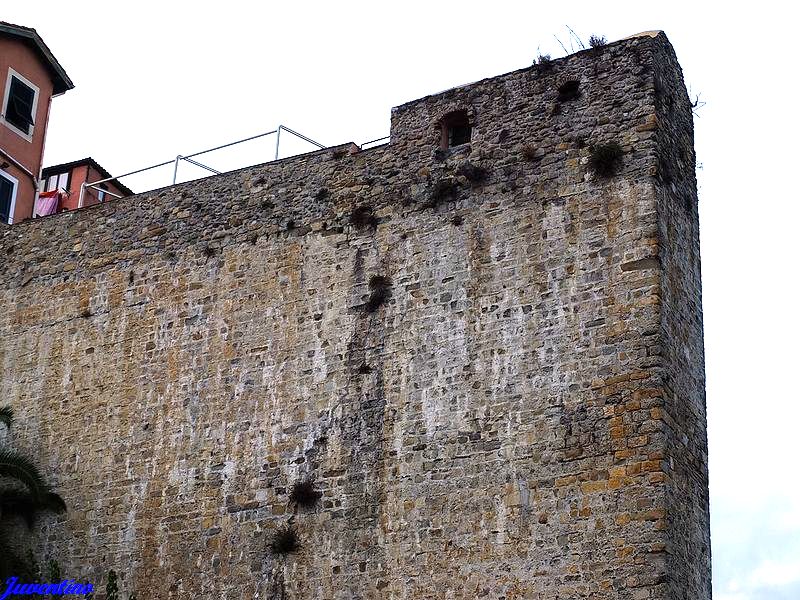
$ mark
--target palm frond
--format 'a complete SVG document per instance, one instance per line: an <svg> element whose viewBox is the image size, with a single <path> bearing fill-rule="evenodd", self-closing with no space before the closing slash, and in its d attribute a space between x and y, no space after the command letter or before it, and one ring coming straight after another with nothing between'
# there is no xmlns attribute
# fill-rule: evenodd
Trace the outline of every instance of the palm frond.
<svg viewBox="0 0 800 600"><path fill-rule="evenodd" d="M36 504L35 499L27 489L9 488L0 491L0 517L4 520L11 518L21 517L26 523L29 529L33 527L35 512L34 505Z"/></svg>
<svg viewBox="0 0 800 600"><path fill-rule="evenodd" d="M0 409L0 423L4 424L7 428L11 428L12 423L14 418L14 412L12 407L8 406L2 406Z"/></svg>
<svg viewBox="0 0 800 600"><path fill-rule="evenodd" d="M4 477L8 477L19 482L29 489L32 494L38 498L42 498L50 491L49 487L45 482L39 470L33 462L23 455L13 450L7 449L0 449L0 476Z"/></svg>
<svg viewBox="0 0 800 600"><path fill-rule="evenodd" d="M67 505L60 495L49 490L44 496L40 505L41 509L48 510L55 513L63 513L67 511Z"/></svg>
<svg viewBox="0 0 800 600"><path fill-rule="evenodd" d="M66 513L67 507L63 499L55 492L48 491L40 499L26 489L12 488L0 489L0 520L18 517L24 520L28 528L32 529L39 512L48 511L55 513Z"/></svg>

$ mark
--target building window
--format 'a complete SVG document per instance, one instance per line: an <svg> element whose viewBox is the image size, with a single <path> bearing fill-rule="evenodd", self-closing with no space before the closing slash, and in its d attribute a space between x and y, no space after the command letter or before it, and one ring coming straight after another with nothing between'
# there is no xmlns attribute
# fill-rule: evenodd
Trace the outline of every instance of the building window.
<svg viewBox="0 0 800 600"><path fill-rule="evenodd" d="M13 214L15 203L17 187L17 180L4 172L0 171L0 221L9 224L13 223Z"/></svg>
<svg viewBox="0 0 800 600"><path fill-rule="evenodd" d="M9 70L5 91L3 107L3 120L13 130L29 141L31 141L35 121L37 100L39 91L36 86L12 69Z"/></svg>
<svg viewBox="0 0 800 600"><path fill-rule="evenodd" d="M101 203L105 201L106 199L106 193L109 187L105 184L101 184L99 188L102 188L97 190L98 201Z"/></svg>
<svg viewBox="0 0 800 600"><path fill-rule="evenodd" d="M52 175L48 177L44 186L44 191L62 190L69 191L69 172L65 173Z"/></svg>
<svg viewBox="0 0 800 600"><path fill-rule="evenodd" d="M441 129L442 133L441 142L442 149L450 148L464 144L469 143L471 139L471 127L466 110L460 110L447 114L441 121Z"/></svg>

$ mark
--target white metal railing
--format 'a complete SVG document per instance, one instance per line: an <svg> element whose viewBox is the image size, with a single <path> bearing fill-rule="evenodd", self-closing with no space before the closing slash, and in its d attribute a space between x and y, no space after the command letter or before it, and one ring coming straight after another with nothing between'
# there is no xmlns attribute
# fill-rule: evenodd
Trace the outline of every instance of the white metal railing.
<svg viewBox="0 0 800 600"><path fill-rule="evenodd" d="M100 188L102 184L161 167L174 163L173 178L173 186L177 181L178 168L181 160L199 167L218 175L222 172L193 159L195 157L249 141L275 134L276 138L275 151L275 160L279 159L280 141L281 130L289 133L302 140L322 149L327 147L283 125L279 125L277 129L218 146L188 155L178 155L173 159L120 175L106 178L89 183L83 182L81 186L78 207L83 207L85 192L87 188L100 190L116 198L121 198L122 196L111 191Z"/></svg>

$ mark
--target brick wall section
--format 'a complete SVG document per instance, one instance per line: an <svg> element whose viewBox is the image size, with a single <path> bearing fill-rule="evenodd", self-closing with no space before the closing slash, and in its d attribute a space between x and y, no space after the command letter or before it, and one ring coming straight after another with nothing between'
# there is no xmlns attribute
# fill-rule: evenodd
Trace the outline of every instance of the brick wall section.
<svg viewBox="0 0 800 600"><path fill-rule="evenodd" d="M701 366L685 381L679 338L703 365L697 264L696 211L690 219L657 177L659 159L692 136L670 45L662 35L630 39L555 61L550 69L529 68L399 106L392 112L392 143L363 152L344 146L180 185L2 230L0 272L6 285L0 296L0 393L20 411L17 439L45 465L72 508L65 518L44 521L41 543L59 554L66 573L97 578L112 565L132 580L141 598L502 598L707 598L708 560L684 542L708 538ZM437 120L452 109L467 109L476 127L470 147L438 153ZM615 140L626 150L621 173L610 180L597 179L586 168L590 145ZM324 495L319 509L306 513L287 504L288 487L309 474ZM276 527L294 522L305 546L297 555L275 556L267 546ZM654 64L679 100L674 116L659 113L654 82ZM372 275L391 277L391 296L374 313L365 310ZM581 99L558 104L556 87L569 79L580 80ZM378 225L359 229L349 223L354 209L363 206L372 210ZM683 165L682 186L694 195L693 163Z"/></svg>

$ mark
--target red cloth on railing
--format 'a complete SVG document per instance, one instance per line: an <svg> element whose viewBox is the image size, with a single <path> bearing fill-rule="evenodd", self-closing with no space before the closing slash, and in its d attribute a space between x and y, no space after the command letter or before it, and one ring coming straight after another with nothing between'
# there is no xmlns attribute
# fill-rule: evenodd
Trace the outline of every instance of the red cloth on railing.
<svg viewBox="0 0 800 600"><path fill-rule="evenodd" d="M34 217L37 217L51 215L56 213L60 204L61 198L61 192L54 190L53 191L40 193L35 204Z"/></svg>

